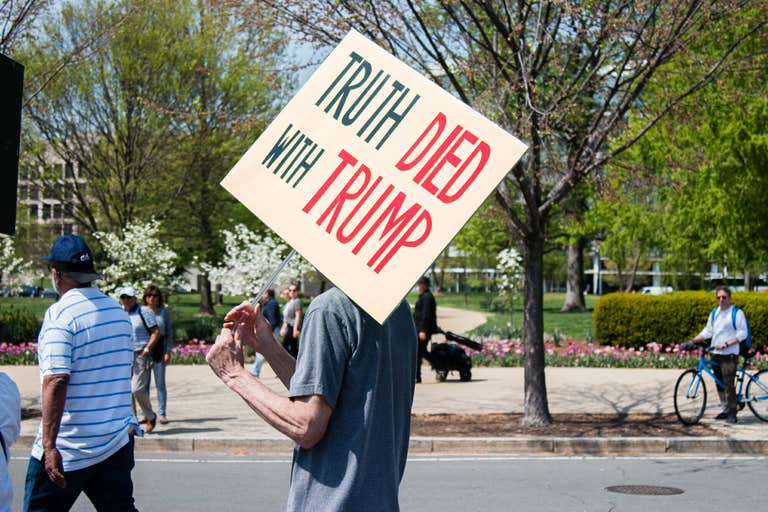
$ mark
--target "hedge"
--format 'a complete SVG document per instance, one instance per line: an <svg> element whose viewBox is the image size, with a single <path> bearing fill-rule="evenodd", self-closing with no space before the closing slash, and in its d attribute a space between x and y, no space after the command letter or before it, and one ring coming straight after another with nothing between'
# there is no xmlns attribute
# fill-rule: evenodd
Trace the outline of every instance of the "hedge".
<svg viewBox="0 0 768 512"><path fill-rule="evenodd" d="M697 292L677 292L658 296L624 293L613 293L601 297L595 305L593 315L593 330L596 340L599 344L639 348L650 342L665 344L678 343L692 338L703 329L712 310L716 305L715 294L711 292L695 291ZM754 292L733 292L732 303L745 311L752 333L753 347L761 350L765 348L768 340L768 293Z"/></svg>

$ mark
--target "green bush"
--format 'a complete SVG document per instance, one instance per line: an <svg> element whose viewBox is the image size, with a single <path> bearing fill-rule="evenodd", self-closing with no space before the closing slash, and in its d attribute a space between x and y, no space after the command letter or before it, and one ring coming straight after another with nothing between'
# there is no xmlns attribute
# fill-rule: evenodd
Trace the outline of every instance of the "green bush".
<svg viewBox="0 0 768 512"><path fill-rule="evenodd" d="M186 341L192 339L213 341L220 331L223 323L223 318L218 316L211 317L200 317L189 319L182 319L174 323L174 339Z"/></svg>
<svg viewBox="0 0 768 512"><path fill-rule="evenodd" d="M13 307L4 307L0 306L0 342L4 341L15 344L25 342L31 342L35 341L39 333L42 323L32 311L25 309Z"/></svg>
<svg viewBox="0 0 768 512"><path fill-rule="evenodd" d="M601 297L594 307L593 318L594 333L596 342L603 344L637 348L651 342L666 344L682 342L693 337L703 329L716 302L714 292L679 292L657 296L622 293L609 294ZM745 311L751 330L754 348L765 349L768 338L768 294L757 292L737 292L732 294L732 303Z"/></svg>

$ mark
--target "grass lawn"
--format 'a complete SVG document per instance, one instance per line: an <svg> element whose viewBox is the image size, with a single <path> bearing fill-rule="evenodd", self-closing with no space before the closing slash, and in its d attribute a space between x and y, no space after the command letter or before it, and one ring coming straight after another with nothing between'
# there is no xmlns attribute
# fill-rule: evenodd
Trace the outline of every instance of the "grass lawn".
<svg viewBox="0 0 768 512"><path fill-rule="evenodd" d="M489 312L493 313L485 324L473 330L473 334L480 336L493 335L504 337L519 337L523 324L522 301L515 305L514 314L493 312L490 307L494 294L482 293L459 294L451 293L435 294L437 304L441 306ZM565 293L545 293L543 308L545 333L552 335L558 333L563 337L581 340L591 340L592 334L592 313L595 303L599 297L592 295L586 296L586 302L587 310L583 312L561 312L565 297ZM410 304L414 304L419 294L412 293L406 297Z"/></svg>
<svg viewBox="0 0 768 512"><path fill-rule="evenodd" d="M212 317L198 317L199 305L199 294L177 294L171 296L168 304L174 323L175 338L185 340L192 338L211 340L222 324L224 314L246 298L242 296L224 296L222 306L215 306L216 315ZM496 335L502 337L519 337L522 329L522 311L521 304L517 304L513 315L490 311L494 295L486 293L457 294L453 293L442 293L436 295L437 304L442 306L488 312L492 313L487 322L473 331L476 336ZM582 312L564 313L560 311L565 295L561 293L545 293L544 298L544 325L546 334L590 341L592 329L592 310L597 297L591 295L586 297L588 311ZM11 309L24 312L41 322L44 312L54 301L53 299L18 297L0 298L0 311ZM406 296L409 303L414 304L418 296L415 292Z"/></svg>

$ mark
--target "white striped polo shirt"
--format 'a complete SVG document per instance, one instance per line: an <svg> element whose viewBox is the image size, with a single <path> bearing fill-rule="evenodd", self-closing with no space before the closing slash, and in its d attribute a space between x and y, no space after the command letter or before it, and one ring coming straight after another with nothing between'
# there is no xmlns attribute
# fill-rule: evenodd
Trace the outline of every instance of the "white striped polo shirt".
<svg viewBox="0 0 768 512"><path fill-rule="evenodd" d="M131 369L133 358L131 323L127 314L117 302L93 287L70 289L46 311L39 338L38 355L41 384L44 376L56 374L70 374L66 399L56 446L61 454L65 472L85 468L105 460L128 442L128 431L138 425L131 409ZM32 456L42 461L42 421L32 451Z"/></svg>

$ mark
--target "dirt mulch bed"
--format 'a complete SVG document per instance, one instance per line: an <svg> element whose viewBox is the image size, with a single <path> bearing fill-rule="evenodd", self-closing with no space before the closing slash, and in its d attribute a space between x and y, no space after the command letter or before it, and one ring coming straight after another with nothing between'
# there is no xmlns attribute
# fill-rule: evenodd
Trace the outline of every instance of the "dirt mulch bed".
<svg viewBox="0 0 768 512"><path fill-rule="evenodd" d="M41 417L41 410L33 408L27 408L21 407L21 419L24 420L31 418L36 418Z"/></svg>
<svg viewBox="0 0 768 512"><path fill-rule="evenodd" d="M553 423L545 427L521 427L522 414L480 414L472 415L450 414L434 414L432 415L413 415L411 423L411 435L431 437L513 437L522 436L571 437L689 437L722 436L720 432L703 425L683 426L674 414L631 414L627 415L609 414L553 414Z"/></svg>

